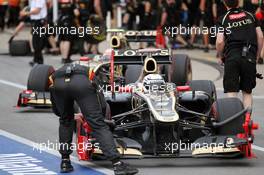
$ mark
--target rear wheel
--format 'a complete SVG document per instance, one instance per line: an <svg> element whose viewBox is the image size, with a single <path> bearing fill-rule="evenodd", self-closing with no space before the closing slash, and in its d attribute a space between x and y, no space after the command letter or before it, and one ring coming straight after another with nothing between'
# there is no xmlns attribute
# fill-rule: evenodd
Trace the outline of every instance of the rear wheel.
<svg viewBox="0 0 264 175"><path fill-rule="evenodd" d="M125 80L126 84L135 83L139 78L142 71L142 65L127 65L126 71L125 74Z"/></svg>
<svg viewBox="0 0 264 175"><path fill-rule="evenodd" d="M28 78L27 89L40 92L44 92L48 91L48 86L49 76L55 71L53 67L49 65L35 65L31 70Z"/></svg>
<svg viewBox="0 0 264 175"><path fill-rule="evenodd" d="M177 54L172 56L172 64L170 65L164 65L164 69L163 73L165 74L165 79L167 82L171 82L176 84L178 86L184 85L191 80L192 80L192 72L191 61L188 55L181 54Z"/></svg>
<svg viewBox="0 0 264 175"><path fill-rule="evenodd" d="M221 122L225 120L244 109L243 106L242 102L237 98L225 98L216 100L214 105L216 110L216 120L217 122ZM223 126L217 128L216 133L220 135L236 135L244 132L243 125L245 119L245 115L241 115L241 116L229 122Z"/></svg>

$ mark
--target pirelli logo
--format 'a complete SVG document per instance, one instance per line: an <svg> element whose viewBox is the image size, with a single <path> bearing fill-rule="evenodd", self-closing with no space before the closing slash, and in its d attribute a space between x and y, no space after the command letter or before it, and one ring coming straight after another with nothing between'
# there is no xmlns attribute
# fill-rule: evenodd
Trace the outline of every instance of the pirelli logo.
<svg viewBox="0 0 264 175"><path fill-rule="evenodd" d="M242 13L234 14L229 15L229 19L232 20L239 19L245 17L246 17L246 16L245 12L240 12Z"/></svg>

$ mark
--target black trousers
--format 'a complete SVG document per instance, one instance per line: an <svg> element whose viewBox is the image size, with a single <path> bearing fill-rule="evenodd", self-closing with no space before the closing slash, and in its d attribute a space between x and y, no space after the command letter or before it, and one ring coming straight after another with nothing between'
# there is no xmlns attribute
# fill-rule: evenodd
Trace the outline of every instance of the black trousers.
<svg viewBox="0 0 264 175"><path fill-rule="evenodd" d="M8 9L9 13L9 18L7 23L8 27L15 26L17 25L19 20L18 21L19 13L20 9L18 5L18 7L13 6L9 6L9 11Z"/></svg>
<svg viewBox="0 0 264 175"><path fill-rule="evenodd" d="M8 7L7 5L0 5L0 28L3 30L5 26L5 20L6 14Z"/></svg>
<svg viewBox="0 0 264 175"><path fill-rule="evenodd" d="M33 28L32 38L32 42L34 50L34 56L33 61L34 63L43 64L44 61L42 51L44 48L45 47L46 35L42 35L42 37L39 32L37 33L34 33L34 29L37 29L39 31L41 30L41 28L45 26L45 20L32 20Z"/></svg>
<svg viewBox="0 0 264 175"><path fill-rule="evenodd" d="M66 82L64 77L59 78L55 78L54 86L51 90L51 99L53 106L54 111L60 118L59 135L59 139L60 145L67 145L65 146L60 146L60 152L63 157L68 157L73 151L68 147L72 144L73 128L74 111L73 106L75 100L80 108L82 113L92 129L93 134L99 144L100 149L101 149L106 157L110 160L114 160L119 158L120 156L116 148L114 141L113 136L108 126L104 121L104 117L100 103L104 102L99 97L94 86L92 85L90 81L86 75L76 74L71 76L70 82Z"/></svg>

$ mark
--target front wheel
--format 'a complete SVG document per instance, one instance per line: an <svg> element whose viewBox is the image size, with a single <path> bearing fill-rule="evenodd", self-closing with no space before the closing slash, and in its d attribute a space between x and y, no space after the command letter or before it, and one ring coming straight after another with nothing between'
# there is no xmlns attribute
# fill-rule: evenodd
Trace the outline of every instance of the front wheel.
<svg viewBox="0 0 264 175"><path fill-rule="evenodd" d="M55 71L53 67L49 65L43 65L39 64L41 65L35 65L31 70L28 78L27 89L39 92L45 92L49 91L48 86L49 76Z"/></svg>
<svg viewBox="0 0 264 175"><path fill-rule="evenodd" d="M214 104L214 105L216 112L215 117L217 122L221 122L229 118L235 114L243 110L244 108L242 102L237 98L225 98L221 99L218 99ZM229 122L223 126L217 128L216 130L216 134L221 135L236 135L244 132L243 125L243 124L245 120L245 115L241 115L241 116Z"/></svg>
<svg viewBox="0 0 264 175"><path fill-rule="evenodd" d="M205 92L209 95L213 102L214 101L218 98L217 97L216 88L214 82L213 82L210 80L191 80L189 84L191 88L191 90L196 91L201 91Z"/></svg>

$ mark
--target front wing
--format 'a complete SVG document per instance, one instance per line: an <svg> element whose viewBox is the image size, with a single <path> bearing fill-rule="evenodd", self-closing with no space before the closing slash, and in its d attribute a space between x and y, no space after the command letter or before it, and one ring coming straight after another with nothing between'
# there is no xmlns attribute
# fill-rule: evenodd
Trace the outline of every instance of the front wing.
<svg viewBox="0 0 264 175"><path fill-rule="evenodd" d="M29 107L27 106L36 107L46 107L48 108L52 106L52 104L50 100L50 93L48 92L38 92L30 90L23 90L19 95L18 101L17 103L17 107Z"/></svg>

